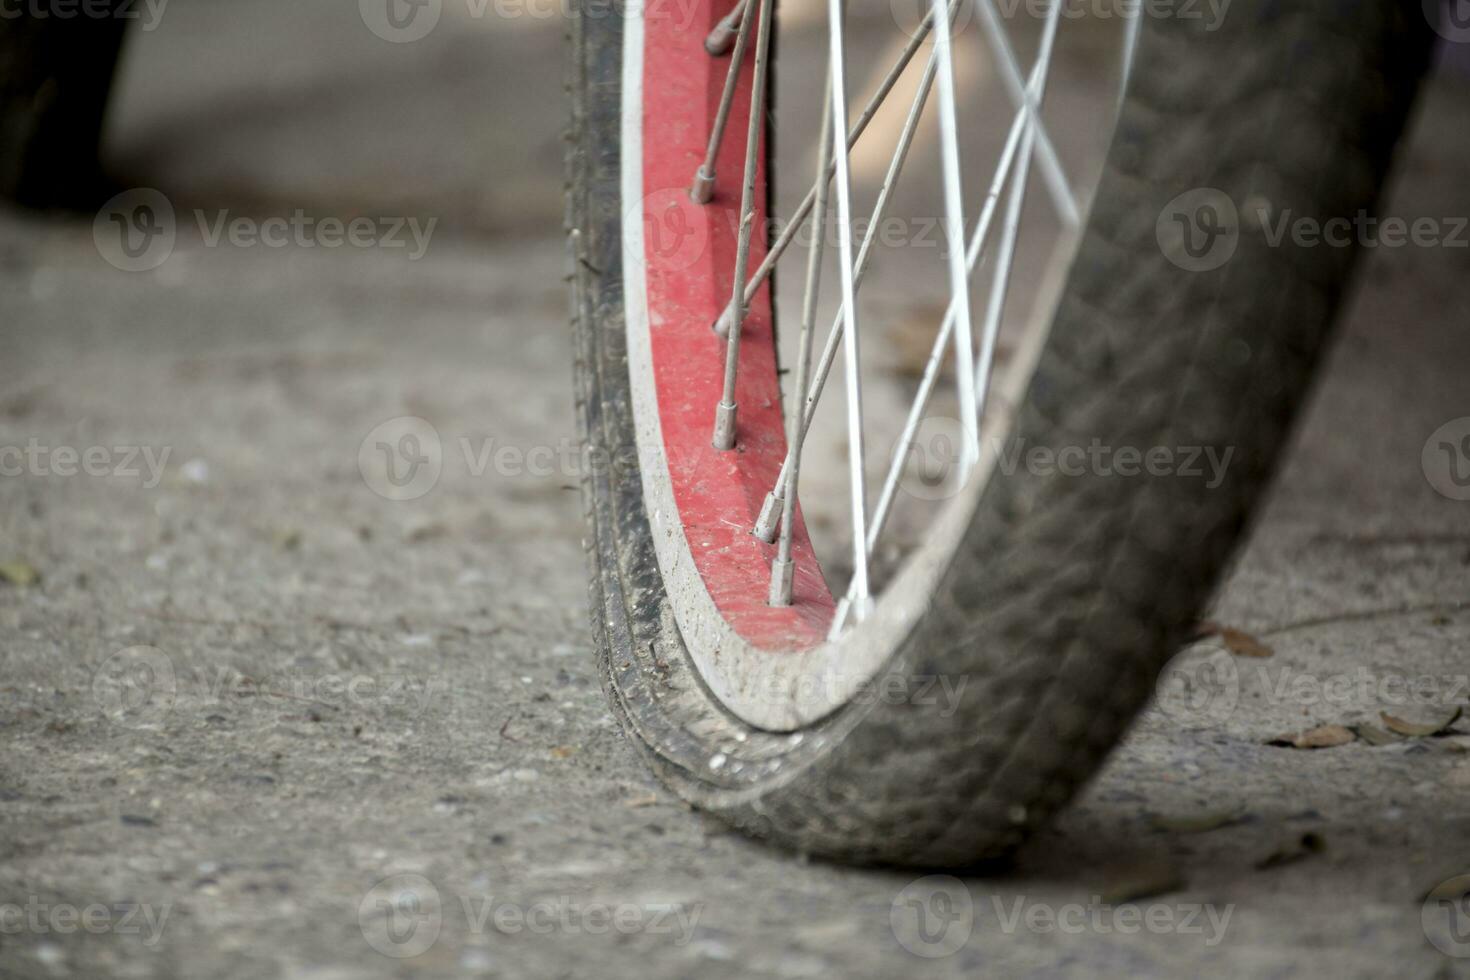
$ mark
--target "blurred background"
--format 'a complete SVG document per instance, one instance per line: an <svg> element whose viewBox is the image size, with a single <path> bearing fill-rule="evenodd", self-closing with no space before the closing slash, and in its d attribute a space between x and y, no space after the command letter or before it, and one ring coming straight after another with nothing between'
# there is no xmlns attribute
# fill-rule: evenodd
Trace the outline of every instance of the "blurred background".
<svg viewBox="0 0 1470 980"><path fill-rule="evenodd" d="M125 49L104 141L104 161L123 186L151 185L182 201L228 199L243 208L279 202L321 213L436 216L442 234L506 237L554 234L561 224L562 130L567 116L563 90L563 0L488 0L484 5L446 1L434 29L416 41L393 43L371 32L358 3L306 4L256 0L169 0L155 30L132 30Z"/></svg>

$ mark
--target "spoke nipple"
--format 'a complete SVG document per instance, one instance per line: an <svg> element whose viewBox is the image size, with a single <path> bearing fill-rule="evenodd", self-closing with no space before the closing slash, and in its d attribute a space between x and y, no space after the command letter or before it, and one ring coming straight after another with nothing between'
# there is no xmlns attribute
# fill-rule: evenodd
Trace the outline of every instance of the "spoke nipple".
<svg viewBox="0 0 1470 980"><path fill-rule="evenodd" d="M719 57L729 53L740 22L743 18L745 3L737 3L736 7L728 14L720 20L707 36L704 42L705 49L710 56Z"/></svg>
<svg viewBox="0 0 1470 980"><path fill-rule="evenodd" d="M704 47L708 54L715 57L720 57L728 54L732 46L735 33L735 26L727 20L721 20L711 31L705 40Z"/></svg>
<svg viewBox="0 0 1470 980"><path fill-rule="evenodd" d="M767 494L756 522L751 533L759 539L769 544L774 542L779 524L784 504L782 495L778 495L774 490Z"/></svg>
<svg viewBox="0 0 1470 980"><path fill-rule="evenodd" d="M728 337L730 326L732 318L731 309L728 305L722 312L713 325L714 332L721 337Z"/></svg>
<svg viewBox="0 0 1470 980"><path fill-rule="evenodd" d="M728 451L734 448L735 438L737 407L735 404L721 402L717 406L713 442L714 448L723 451Z"/></svg>
<svg viewBox="0 0 1470 980"><path fill-rule="evenodd" d="M692 200L700 204L706 204L712 199L715 180L714 174L701 165L697 171L689 193Z"/></svg>
<svg viewBox="0 0 1470 980"><path fill-rule="evenodd" d="M778 558L773 561L771 571L771 578L769 598L769 605L776 607L789 607L792 603L794 561L790 559L783 561Z"/></svg>

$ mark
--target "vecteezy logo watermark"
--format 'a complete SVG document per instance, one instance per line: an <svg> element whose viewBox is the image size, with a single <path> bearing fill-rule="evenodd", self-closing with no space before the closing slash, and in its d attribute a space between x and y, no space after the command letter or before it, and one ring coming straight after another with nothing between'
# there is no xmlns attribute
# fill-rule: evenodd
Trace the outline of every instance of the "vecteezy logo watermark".
<svg viewBox="0 0 1470 980"><path fill-rule="evenodd" d="M1353 216L1319 217L1301 214L1290 207L1280 207L1263 198L1253 197L1239 206L1224 192L1215 188L1197 188L1175 198L1161 211L1156 224L1156 237L1162 253L1175 266L1195 273L1218 269L1236 256L1244 232L1258 233L1264 245L1275 250L1289 245L1299 249L1322 248L1470 248L1470 218L1461 216L1404 218L1399 216L1377 217L1362 208Z"/></svg>
<svg viewBox="0 0 1470 980"><path fill-rule="evenodd" d="M993 928L1005 936L1022 931L1043 935L1169 934L1200 937L1208 948L1223 942L1235 906L1190 902L1113 903L1093 894L1089 900L1057 904L1028 899L1024 894L1007 897L992 893L986 902L976 903L964 881L947 875L931 875L913 881L897 894L890 909L890 927L901 947L920 958L947 958L965 947L975 930ZM987 912L995 920L992 927L982 920Z"/></svg>
<svg viewBox="0 0 1470 980"><path fill-rule="evenodd" d="M37 438L31 436L24 445L0 445L0 477L18 477L24 475L39 477L71 477L79 475L100 478L104 477L143 478L143 488L152 490L160 484L172 447L160 447L128 445L79 447L66 445L55 446L42 444Z"/></svg>
<svg viewBox="0 0 1470 980"><path fill-rule="evenodd" d="M974 901L967 885L958 878L947 875L930 875L911 882L895 896L890 909L890 928L900 946L914 955L925 958L940 958L953 955L965 946L971 936L975 922Z"/></svg>
<svg viewBox="0 0 1470 980"><path fill-rule="evenodd" d="M172 909L171 902L156 906L147 903L121 902L109 904L93 903L82 906L66 903L49 903L40 900L38 896L30 895L23 904L8 902L0 903L0 935L68 935L79 931L91 934L143 935L142 944L151 948L159 942Z"/></svg>
<svg viewBox="0 0 1470 980"><path fill-rule="evenodd" d="M1421 465L1425 476L1431 487L1441 495L1451 500L1464 501L1470 500L1470 417L1463 417L1448 422L1435 431L1425 443L1421 456Z"/></svg>
<svg viewBox="0 0 1470 980"><path fill-rule="evenodd" d="M1145 17L1162 20L1203 21L1202 28L1209 33L1218 30L1223 24L1233 0L992 0L1007 19L1022 11L1033 19L1043 19L1048 16L1054 2L1062 2L1061 16L1066 19L1091 19L1106 20ZM991 0L976 0L976 2L991 2Z"/></svg>
<svg viewBox="0 0 1470 980"><path fill-rule="evenodd" d="M1447 879L1429 892L1421 908L1421 924L1426 937L1433 946L1445 955L1457 958L1470 958L1470 873Z"/></svg>
<svg viewBox="0 0 1470 980"><path fill-rule="evenodd" d="M685 271L705 256L709 241L709 220L701 207L691 199L687 188L663 188L649 193L627 211L625 227L636 227L642 230L644 248L639 252L660 272L672 273Z"/></svg>
<svg viewBox="0 0 1470 980"><path fill-rule="evenodd" d="M993 3L1000 15L1009 20L1021 15L1037 20L1047 20L1056 4L1062 5L1058 15L1065 20L1089 19L1103 21L1130 19L1142 17L1199 22L1205 32L1214 32L1222 26L1233 0L974 0L961 4L955 16L953 33L957 35L966 29L973 18L976 3ZM930 9L929 0L890 0L891 12L895 23L910 37L917 36Z"/></svg>
<svg viewBox="0 0 1470 980"><path fill-rule="evenodd" d="M1193 446L1111 446L1094 437L1089 443L1058 446L1028 445L1024 438L1004 440L993 437L982 439L982 456L994 458L994 470L1007 478L1021 472L1044 478L1077 478L1092 476L1109 478L1168 477L1205 480L1206 489L1215 490L1223 484L1235 453L1235 447ZM904 451L904 464L899 476L899 488L917 499L933 501L951 498L963 490L961 462L964 433L959 420L932 415L921 421ZM891 460L899 447L897 443L887 455Z"/></svg>
<svg viewBox="0 0 1470 980"><path fill-rule="evenodd" d="M372 948L383 955L398 959L415 957L427 951L437 941L443 925L443 903L438 890L428 878L418 874L405 873L391 876L378 882L363 896L358 908L358 922L362 934Z"/></svg>
<svg viewBox="0 0 1470 980"><path fill-rule="evenodd" d="M178 684L172 660L161 650L148 646L136 646L119 651L108 658L93 675L92 694L102 714L117 725L128 728L143 728L159 724L173 707L178 691Z"/></svg>
<svg viewBox="0 0 1470 980"><path fill-rule="evenodd" d="M1178 723L1222 722L1234 712L1240 698L1241 678L1234 657L1226 650L1193 649L1181 652L1171 660L1160 674L1155 687L1155 705L1165 716Z"/></svg>
<svg viewBox="0 0 1470 980"><path fill-rule="evenodd" d="M296 208L288 215L259 218L232 214L229 209L194 209L192 213L205 248L307 248L406 249L408 262L419 261L428 250L438 218L422 221L417 217L318 217ZM171 258L178 241L178 216L169 198L153 188L140 188L117 194L98 212L93 224L94 243L105 261L124 272L140 272L154 270Z"/></svg>
<svg viewBox="0 0 1470 980"><path fill-rule="evenodd" d="M275 672L262 677L248 676L226 665L216 665L208 671L179 671L170 655L154 647L140 646L122 650L107 659L93 675L92 694L100 714L121 727L139 729L158 726L170 713L179 711L181 704L212 713L245 705L261 705L275 711L285 706L337 709L364 706L392 706L424 716L434 698L449 699L449 685L442 679L406 673L366 674L317 673L298 670Z"/></svg>
<svg viewBox="0 0 1470 980"><path fill-rule="evenodd" d="M1031 901L1020 895L1009 901L997 894L990 896L990 904L1003 934L1010 935L1022 930L1042 935L1060 934L1129 935L1141 933L1200 937L1206 947L1212 948L1224 940L1235 905L1218 906L1211 903L1184 902L1112 903L1095 894L1087 902L1071 902L1058 905Z"/></svg>
<svg viewBox="0 0 1470 980"><path fill-rule="evenodd" d="M1463 43L1470 42L1470 0L1421 0L1422 8L1429 23L1442 37L1453 43Z"/></svg>
<svg viewBox="0 0 1470 980"><path fill-rule="evenodd" d="M406 501L416 499L428 493L437 484L443 468L443 448L439 433L432 424L419 417L405 416L386 421L369 432L360 445L358 455L359 470L367 486L380 496L393 501Z"/></svg>
<svg viewBox="0 0 1470 980"><path fill-rule="evenodd" d="M403 873L384 878L367 891L359 905L358 920L363 936L374 950L393 959L407 959L426 953L438 939L449 916L457 916L468 935L483 936L492 930L501 934L671 935L675 947L689 943L703 910L702 903L662 902L610 902L565 895L542 897L529 902L511 901L483 891L461 893L446 902L437 886L423 874Z"/></svg>
<svg viewBox="0 0 1470 980"><path fill-rule="evenodd" d="M1163 255L1179 268L1194 272L1205 272L1219 269L1235 255L1240 239L1240 218L1235 203L1225 192L1214 188L1198 188L1180 195L1169 202L1161 212L1156 223L1156 238Z"/></svg>
<svg viewBox="0 0 1470 980"><path fill-rule="evenodd" d="M158 27L169 0L0 0L0 21L27 18L37 20L72 20L77 18L92 20L117 20L138 22L140 31L150 32Z"/></svg>
<svg viewBox="0 0 1470 980"><path fill-rule="evenodd" d="M1296 670L1289 665L1275 666L1272 661L1250 659L1242 662L1226 649L1196 646L1179 653L1161 672L1156 682L1155 707L1172 720L1181 723L1219 723L1231 716L1247 690L1251 700L1275 706L1304 709L1331 709L1333 714L1421 708L1454 708L1470 701L1470 674L1428 674L1410 675L1394 672L1379 673L1362 666L1348 671L1323 673Z"/></svg>
<svg viewBox="0 0 1470 980"><path fill-rule="evenodd" d="M122 192L109 200L98 212L93 225L94 242L101 256L114 267L127 272L140 272L156 269L168 259L175 247L177 232L174 208L168 198L159 191L151 188L139 188Z"/></svg>
<svg viewBox="0 0 1470 980"><path fill-rule="evenodd" d="M894 22L904 34L910 37L918 37L921 32L927 32L929 28L929 16L933 9L932 0L889 0L890 12ZM958 37L968 28L974 17L974 2L961 2L955 11L950 32L951 37ZM1003 3L1010 2L1014 5L1016 0L1002 0ZM949 7L949 3L942 3L943 7ZM991 0L980 0L980 2L991 2Z"/></svg>
<svg viewBox="0 0 1470 980"><path fill-rule="evenodd" d="M419 40L427 36L437 25L442 14L443 0L359 0L360 14L365 25L379 38L394 43L405 43Z"/></svg>

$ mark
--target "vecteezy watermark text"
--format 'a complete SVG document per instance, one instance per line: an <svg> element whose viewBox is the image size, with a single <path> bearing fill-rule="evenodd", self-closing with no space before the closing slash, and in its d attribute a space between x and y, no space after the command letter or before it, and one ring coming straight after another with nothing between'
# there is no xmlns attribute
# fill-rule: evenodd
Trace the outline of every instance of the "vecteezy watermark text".
<svg viewBox="0 0 1470 980"><path fill-rule="evenodd" d="M138 729L159 725L186 704L190 710L215 712L245 705L259 705L273 709L284 707L338 709L360 707L394 707L422 717L435 699L449 700L448 681L414 673L360 673L287 671L256 677L220 664L208 670L181 671L171 656L157 647L137 646L118 651L101 664L92 677L92 696L99 713L120 727Z"/></svg>
<svg viewBox="0 0 1470 980"><path fill-rule="evenodd" d="M1341 715L1351 712L1367 714L1406 709L1448 709L1470 703L1470 673L1409 673L1372 670L1365 666L1334 672L1304 670L1267 661L1241 661L1225 649L1194 648L1181 652L1162 670L1156 683L1155 705L1167 716L1183 723L1220 722L1231 716L1243 698L1262 704Z"/></svg>
<svg viewBox="0 0 1470 980"><path fill-rule="evenodd" d="M1026 931L1038 935L1131 935L1140 933L1196 937L1207 947L1217 946L1225 937L1235 906L1179 901L1112 902L1094 894L1085 901L1055 902L1037 900L1021 894L1007 896L994 892L978 903L965 882L950 875L931 875L912 881L895 896L890 909L890 927L896 940L908 952L924 958L950 957L966 946L976 929L993 930L1007 936Z"/></svg>
<svg viewBox="0 0 1470 980"><path fill-rule="evenodd" d="M80 475L95 477L143 478L143 488L152 490L161 482L172 448L134 445L96 446L44 445L35 437L30 437L24 445L0 445L0 477L72 477Z"/></svg>
<svg viewBox="0 0 1470 980"><path fill-rule="evenodd" d="M1140 477L1198 479L1211 491L1223 485L1236 448L1199 445L1155 446L1111 445L1096 437L1085 444L1033 445L1020 438L982 440L982 457L994 458L994 471L1008 478L1022 472L1041 478L1080 478L1089 476L1130 479ZM962 464L963 429L959 420L932 415L921 421L905 451L905 467L899 486L915 498L930 500L946 499L960 493L966 471Z"/></svg>
<svg viewBox="0 0 1470 980"><path fill-rule="evenodd" d="M1351 215L1321 216L1300 213L1290 206L1282 206L1256 196L1239 203L1222 189L1205 187L1192 189L1171 200L1158 215L1155 234L1161 252L1172 263L1185 271L1208 272L1221 268L1237 254L1244 235L1254 234L1270 249L1290 247L1301 249L1361 247L1367 249L1431 248L1470 249L1470 216L1380 217L1362 209Z"/></svg>
<svg viewBox="0 0 1470 980"><path fill-rule="evenodd" d="M585 446L572 438L526 446L492 437L459 437L447 445L434 424L418 416L401 416L376 425L358 445L358 467L366 486L385 499L405 501L419 498L433 490L446 469L455 469L474 479L487 476L578 479L605 466L617 473L643 472L649 467L669 464L665 447L631 447L617 455ZM1203 480L1207 490L1221 487L1235 458L1235 448L1199 445L1155 446L1114 446L1096 437L1085 444L1031 445L1023 438L987 441L983 447L995 460L995 470L1008 477L1021 472L1044 478L1078 478L1088 476L1111 478L1168 477ZM921 499L944 499L960 492L962 430L959 420L934 416L923 420L906 450L900 488Z"/></svg>
<svg viewBox="0 0 1470 980"><path fill-rule="evenodd" d="M670 937L670 943L679 947L689 943L703 910L703 904L677 901L608 901L589 897L560 894L525 900L507 898L485 891L451 893L448 900L430 878L418 873L401 873L380 880L365 893L359 904L358 921L363 937L376 952L399 960L424 955L437 941L448 920L468 935L500 934L626 936L638 934Z"/></svg>
<svg viewBox="0 0 1470 980"><path fill-rule="evenodd" d="M409 261L418 261L426 254L439 219L410 216L345 217L313 215L298 207L287 214L262 217L235 214L228 208L209 210L197 208L191 212L204 248L228 247L241 249L324 248L383 249L402 252ZM100 255L111 265L123 271L136 272L153 270L164 264L174 252L179 235L179 220L172 202L158 190L141 188L119 193L103 206L92 223L94 242Z"/></svg>
<svg viewBox="0 0 1470 980"><path fill-rule="evenodd" d="M29 935L65 935L81 932L92 934L143 935L143 946L152 947L159 942L172 909L170 902L158 906L137 902L93 903L80 906L71 903L45 902L35 895L28 895L23 903L0 901L0 936Z"/></svg>
<svg viewBox="0 0 1470 980"><path fill-rule="evenodd" d="M137 24L139 30L150 32L158 28L169 0L0 0L0 21L28 18L35 20L118 20Z"/></svg>

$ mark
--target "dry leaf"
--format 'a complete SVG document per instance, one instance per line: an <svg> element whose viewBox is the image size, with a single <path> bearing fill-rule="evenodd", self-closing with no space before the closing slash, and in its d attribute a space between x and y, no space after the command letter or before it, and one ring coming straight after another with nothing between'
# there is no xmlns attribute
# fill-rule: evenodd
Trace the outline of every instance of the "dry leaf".
<svg viewBox="0 0 1470 980"><path fill-rule="evenodd" d="M1119 872L1102 892L1102 901L1110 905L1132 902L1184 889L1186 882L1180 871L1172 865L1148 862Z"/></svg>
<svg viewBox="0 0 1470 980"><path fill-rule="evenodd" d="M1353 731L1341 725L1324 725L1296 734L1284 734L1269 741L1268 745L1301 749L1316 749L1336 747L1348 744L1354 741L1357 737Z"/></svg>
<svg viewBox="0 0 1470 980"><path fill-rule="evenodd" d="M1274 650L1251 635L1240 630L1210 621L1199 623L1195 638L1201 639L1211 636L1218 636L1230 652L1236 655L1249 658L1268 658L1274 656Z"/></svg>
<svg viewBox="0 0 1470 980"><path fill-rule="evenodd" d="M1425 894L1421 901L1427 903L1434 901L1447 901L1454 902L1470 894L1470 874L1462 874L1448 879L1439 883Z"/></svg>
<svg viewBox="0 0 1470 980"><path fill-rule="evenodd" d="M1456 707L1452 713L1438 722L1422 723L1411 722L1380 711L1380 716L1389 730L1406 737L1415 738L1436 736L1448 731L1462 715L1463 709Z"/></svg>
<svg viewBox="0 0 1470 980"><path fill-rule="evenodd" d="M40 578L38 571L30 564L20 559L7 562L0 563L0 579L11 585L18 587L26 587L36 584Z"/></svg>
<svg viewBox="0 0 1470 980"><path fill-rule="evenodd" d="M1370 724L1354 725L1354 731L1361 740L1373 746L1393 745L1402 741L1400 736Z"/></svg>

